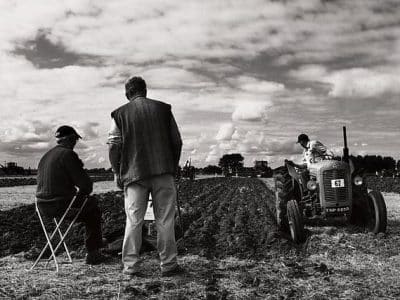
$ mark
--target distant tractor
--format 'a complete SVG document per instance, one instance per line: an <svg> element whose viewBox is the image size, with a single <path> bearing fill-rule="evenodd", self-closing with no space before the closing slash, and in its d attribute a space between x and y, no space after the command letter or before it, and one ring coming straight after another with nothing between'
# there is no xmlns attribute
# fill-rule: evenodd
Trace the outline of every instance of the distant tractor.
<svg viewBox="0 0 400 300"><path fill-rule="evenodd" d="M263 160L257 161L257 159L254 163L254 168L258 177L266 178L268 177L272 177L273 173L273 169L268 166L268 162Z"/></svg>
<svg viewBox="0 0 400 300"><path fill-rule="evenodd" d="M373 190L368 191L364 174L359 170L355 170L353 164L349 158L347 145L346 128L343 127L344 142L343 155L340 161L330 156L326 156L322 160L313 163L306 169L297 168L291 161L285 160L285 165L277 169L275 173L275 189L277 220L282 230L289 230L294 242L299 243L305 241L304 220L319 218L328 219L339 217L345 217L349 222L366 226L373 233L385 232L387 225L387 214L385 202L381 192Z"/></svg>
<svg viewBox="0 0 400 300"><path fill-rule="evenodd" d="M2 172L5 175L26 175L27 171L22 167L18 166L16 162L8 162L4 165L1 165L0 163L0 168Z"/></svg>

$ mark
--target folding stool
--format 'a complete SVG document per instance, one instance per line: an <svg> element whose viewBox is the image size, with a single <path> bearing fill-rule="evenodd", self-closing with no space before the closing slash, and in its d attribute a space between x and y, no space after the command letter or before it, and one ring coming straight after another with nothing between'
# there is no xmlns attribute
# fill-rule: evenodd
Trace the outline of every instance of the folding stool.
<svg viewBox="0 0 400 300"><path fill-rule="evenodd" d="M86 197L82 205L80 206L78 211L63 234L60 228L66 218L66 217L71 210L72 206L76 199L76 195L70 203L63 215L59 218L53 218L53 221L56 227L51 234L47 231L37 203L37 198L35 198L35 209L38 216L44 233L46 238L47 242L35 262L30 269L31 271L36 266L42 257L48 246L51 252L51 256L47 259L46 268L51 258L53 258L57 272L59 271L58 260L57 262L56 253L60 246L63 245L67 254L69 263L72 263L72 259L70 253L66 244L65 239L78 217L82 211L88 200L88 197ZM57 232L59 234L60 240L54 248L52 241Z"/></svg>

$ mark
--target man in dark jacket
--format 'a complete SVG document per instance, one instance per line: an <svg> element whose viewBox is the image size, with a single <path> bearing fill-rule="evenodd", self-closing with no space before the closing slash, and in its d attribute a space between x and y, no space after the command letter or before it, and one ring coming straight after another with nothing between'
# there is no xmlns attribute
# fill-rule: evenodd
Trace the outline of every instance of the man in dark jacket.
<svg viewBox="0 0 400 300"><path fill-rule="evenodd" d="M123 273L130 275L140 275L140 262L139 253L142 242L142 227L150 192L152 197L157 233L157 246L161 262L161 275L168 276L181 273L182 269L177 265L177 251L174 228L176 193L174 181L174 175L178 168L182 145L180 134L169 104L146 98L147 90L145 81L140 77L133 77L125 85L126 96L130 102L111 112L112 122L108 140L110 163L121 187L125 190L125 210L127 215L122 254L122 259L124 266Z"/></svg>
<svg viewBox="0 0 400 300"><path fill-rule="evenodd" d="M71 212L72 213L68 215L71 219L88 196L88 200L77 220L85 223L86 231L85 243L87 250L86 263L91 264L98 264L106 260L106 257L101 254L99 250L103 245L101 226L101 212L98 206L97 199L89 195L91 194L93 187L93 183L83 167L83 163L78 156L73 150L80 136L71 126L61 126L56 130L57 145L46 153L41 159L38 166L37 187L36 195L39 209L43 215L50 217L58 217L62 216L69 205L72 199L76 196Z"/></svg>

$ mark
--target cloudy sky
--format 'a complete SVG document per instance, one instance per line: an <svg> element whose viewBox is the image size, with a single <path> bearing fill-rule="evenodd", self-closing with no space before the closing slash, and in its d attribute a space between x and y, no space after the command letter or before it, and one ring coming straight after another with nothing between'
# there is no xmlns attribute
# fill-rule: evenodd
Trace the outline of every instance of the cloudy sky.
<svg viewBox="0 0 400 300"><path fill-rule="evenodd" d="M390 155L399 160L400 138L400 2L367 0L337 1L265 1L257 0L237 1L217 0L155 1L107 0L41 1L9 0L0 2L0 151L0 161L17 161L20 165L35 167L42 154L54 144L54 132L60 124L74 125L84 138L75 149L88 167L109 167L106 142L112 110L125 103L123 84L132 75L141 75L148 83L148 96L171 104L184 140L183 162L190 157L196 166L215 164L224 153L242 152L248 166L256 159L266 159L275 167L286 158L297 159L301 150L295 143L298 134L304 132L335 150L342 148L342 126L347 125L350 153Z"/></svg>

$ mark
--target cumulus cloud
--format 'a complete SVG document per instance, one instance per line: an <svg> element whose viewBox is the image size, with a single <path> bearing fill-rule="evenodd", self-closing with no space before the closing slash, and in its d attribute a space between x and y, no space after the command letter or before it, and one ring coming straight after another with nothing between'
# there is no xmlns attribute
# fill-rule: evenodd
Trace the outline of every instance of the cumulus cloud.
<svg viewBox="0 0 400 300"><path fill-rule="evenodd" d="M248 142L242 142L244 143L239 143L237 147L237 151L240 153L246 154L257 153L259 152L259 150L258 146L255 146L255 145Z"/></svg>
<svg viewBox="0 0 400 300"><path fill-rule="evenodd" d="M268 141L267 139L264 143L264 146L266 150L267 155L291 155L298 154L302 153L302 149L296 144L291 140L283 140L285 141L278 140L274 140Z"/></svg>
<svg viewBox="0 0 400 300"><path fill-rule="evenodd" d="M368 98L381 96L387 93L400 94L400 79L397 74L384 73L361 68L353 68L355 69L343 70L334 72L325 78L326 81L332 84L332 89L329 94L334 97L364 98Z"/></svg>
<svg viewBox="0 0 400 300"><path fill-rule="evenodd" d="M94 139L98 138L99 136L98 126L101 125L97 122L89 121L87 122L77 122L76 126L78 132L85 140Z"/></svg>
<svg viewBox="0 0 400 300"><path fill-rule="evenodd" d="M305 80L316 81L330 85L329 95L333 97L358 98L369 98L381 96L385 94L400 94L400 80L398 77L397 72L392 72L377 70L362 68L355 68L330 71L326 69L326 67L319 65L304 65L297 69L290 71L290 75L298 79Z"/></svg>
<svg viewBox="0 0 400 300"><path fill-rule="evenodd" d="M217 163L219 158L220 158L218 146L214 144L209 147L209 151L205 160L208 163Z"/></svg>
<svg viewBox="0 0 400 300"><path fill-rule="evenodd" d="M219 130L216 136L216 140L222 141L225 140L231 140L233 135L235 131L235 126L231 123L227 123L220 125L220 126Z"/></svg>
<svg viewBox="0 0 400 300"><path fill-rule="evenodd" d="M218 163L219 158L220 157L216 155L212 155L208 154L205 160L206 163L214 164Z"/></svg>
<svg viewBox="0 0 400 300"><path fill-rule="evenodd" d="M41 150L41 151L49 149L50 145L50 143L48 142L36 142L38 143L33 143L29 145L27 145L28 148L37 150Z"/></svg>
<svg viewBox="0 0 400 300"><path fill-rule="evenodd" d="M239 140L241 138L241 134L240 136L238 129L237 131L236 129L232 136L232 140Z"/></svg>
<svg viewBox="0 0 400 300"><path fill-rule="evenodd" d="M97 159L97 153L93 153L91 154L90 154L82 160L85 162L89 162L93 161Z"/></svg>
<svg viewBox="0 0 400 300"><path fill-rule="evenodd" d="M55 130L54 128L54 124L45 123L39 120L15 120L11 123L8 124L12 126L7 127L0 136L1 142L20 142L35 143L48 141L52 135Z"/></svg>
<svg viewBox="0 0 400 300"><path fill-rule="evenodd" d="M55 119L46 122L39 120L20 119L22 120L15 120L11 123L8 123L8 127L0 133L0 151L3 155L3 158L7 160L19 160L17 162L32 166L36 165L42 155L52 147L56 145L56 142L54 134L56 130L61 124ZM76 151L84 153L90 153L82 159L89 162L93 162L93 158L97 156L98 149L91 147L87 144L90 139L94 139L99 136L93 129L99 125L95 122L81 122L76 127L78 132L85 138L76 145ZM6 128L3 123L2 128Z"/></svg>
<svg viewBox="0 0 400 300"><path fill-rule="evenodd" d="M226 152L231 150L233 147L232 143L230 142L222 141L219 145L219 149L220 149Z"/></svg>
<svg viewBox="0 0 400 300"><path fill-rule="evenodd" d="M265 103L253 102L245 102L237 105L233 113L232 114L232 120L235 121L261 122L262 122L266 123L268 119L267 120L267 116L266 109L272 105L270 102Z"/></svg>
<svg viewBox="0 0 400 300"><path fill-rule="evenodd" d="M208 77L180 68L165 66L167 67L160 67L148 69L144 70L141 74L146 80L149 86L153 88L176 89L184 87L185 88L195 88L197 89L214 87L215 83L211 81Z"/></svg>
<svg viewBox="0 0 400 300"><path fill-rule="evenodd" d="M289 71L289 75L296 78L303 80L318 81L323 81L324 77L327 75L327 71L325 66L321 65L317 65L312 64L308 65L303 65L301 66L297 69Z"/></svg>
<svg viewBox="0 0 400 300"><path fill-rule="evenodd" d="M241 89L248 92L267 94L269 94L283 91L285 88L284 84L280 83L263 80L254 77L246 76L237 76L239 77L231 78L229 81L236 86Z"/></svg>
<svg viewBox="0 0 400 300"><path fill-rule="evenodd" d="M182 149L185 151L190 151L188 152L195 150L198 145L198 141L194 139L185 139L187 140L183 141L183 145Z"/></svg>

